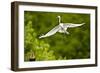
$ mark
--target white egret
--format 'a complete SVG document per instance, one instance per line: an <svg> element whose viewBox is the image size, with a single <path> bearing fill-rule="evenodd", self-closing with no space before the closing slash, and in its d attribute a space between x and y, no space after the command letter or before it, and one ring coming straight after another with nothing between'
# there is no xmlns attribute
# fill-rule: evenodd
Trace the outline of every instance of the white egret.
<svg viewBox="0 0 100 73"><path fill-rule="evenodd" d="M86 23L77 24L69 23L61 23L61 17L59 16L57 16L59 21L59 25L55 26L54 28L44 35L43 35L38 38L43 38L51 36L55 34L56 32L69 34L69 31L68 33L67 28L72 28L76 27L81 26Z"/></svg>

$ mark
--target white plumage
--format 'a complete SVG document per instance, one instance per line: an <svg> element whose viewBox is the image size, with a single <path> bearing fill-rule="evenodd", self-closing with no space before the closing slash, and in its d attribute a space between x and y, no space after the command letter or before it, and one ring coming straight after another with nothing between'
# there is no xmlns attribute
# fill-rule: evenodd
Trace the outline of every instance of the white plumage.
<svg viewBox="0 0 100 73"><path fill-rule="evenodd" d="M44 35L43 35L38 38L43 38L48 37L53 35L57 32L69 34L69 31L68 33L67 28L72 28L81 26L86 23L79 24L67 23L61 23L61 17L59 16L58 15L59 25L55 26L54 28Z"/></svg>

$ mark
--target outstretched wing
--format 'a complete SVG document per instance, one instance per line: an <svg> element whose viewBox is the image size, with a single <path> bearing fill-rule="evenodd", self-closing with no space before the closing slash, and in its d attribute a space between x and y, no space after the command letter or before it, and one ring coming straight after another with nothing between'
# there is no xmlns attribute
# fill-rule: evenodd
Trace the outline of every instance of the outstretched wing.
<svg viewBox="0 0 100 73"><path fill-rule="evenodd" d="M71 28L81 26L85 24L86 23L78 24L68 23L64 23L63 26L65 28Z"/></svg>
<svg viewBox="0 0 100 73"><path fill-rule="evenodd" d="M62 28L58 25L59 26L56 26L46 34L42 36L38 37L41 38L47 37L53 35L57 32L57 31L61 29Z"/></svg>

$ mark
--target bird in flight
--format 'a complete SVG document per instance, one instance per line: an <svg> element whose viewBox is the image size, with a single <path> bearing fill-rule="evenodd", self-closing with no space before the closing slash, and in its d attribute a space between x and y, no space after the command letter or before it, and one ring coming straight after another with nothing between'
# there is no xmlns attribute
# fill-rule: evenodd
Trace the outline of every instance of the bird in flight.
<svg viewBox="0 0 100 73"><path fill-rule="evenodd" d="M68 23L61 23L61 17L59 16L57 16L59 23L60 24L56 26L51 30L44 35L40 36L39 37L39 38L43 38L48 37L54 35L56 32L68 34L70 33L66 30L69 28L72 28L81 26L85 24L85 23L78 24Z"/></svg>

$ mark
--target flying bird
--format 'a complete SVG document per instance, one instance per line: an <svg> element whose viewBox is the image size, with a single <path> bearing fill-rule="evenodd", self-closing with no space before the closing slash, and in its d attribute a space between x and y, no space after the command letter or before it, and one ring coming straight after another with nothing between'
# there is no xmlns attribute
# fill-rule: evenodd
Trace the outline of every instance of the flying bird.
<svg viewBox="0 0 100 73"><path fill-rule="evenodd" d="M68 23L61 23L61 17L59 16L57 16L59 24L59 25L56 26L51 30L44 35L42 35L38 38L43 38L48 37L54 35L56 32L68 34L70 33L66 30L69 28L72 28L81 26L85 24L85 23L78 24Z"/></svg>

